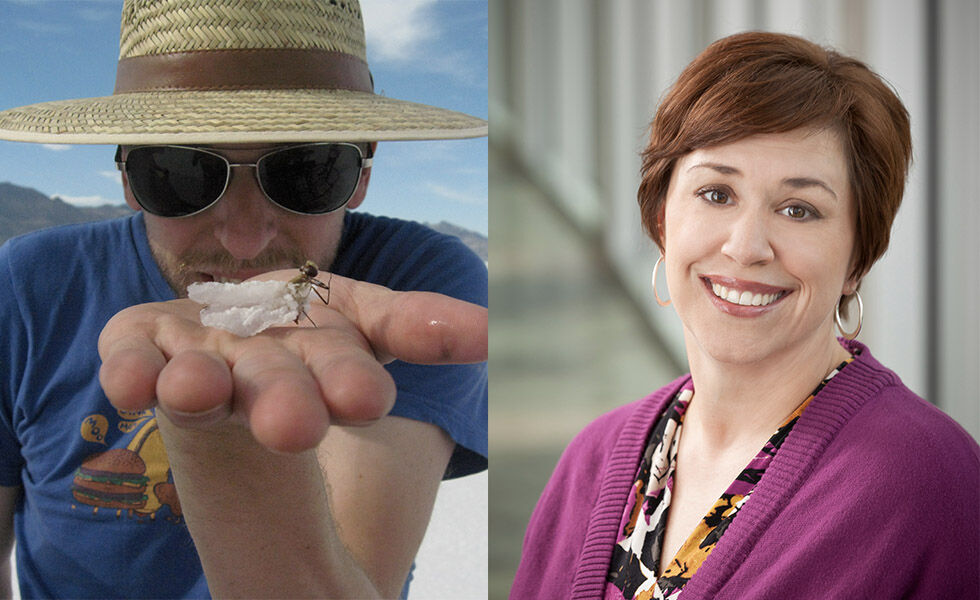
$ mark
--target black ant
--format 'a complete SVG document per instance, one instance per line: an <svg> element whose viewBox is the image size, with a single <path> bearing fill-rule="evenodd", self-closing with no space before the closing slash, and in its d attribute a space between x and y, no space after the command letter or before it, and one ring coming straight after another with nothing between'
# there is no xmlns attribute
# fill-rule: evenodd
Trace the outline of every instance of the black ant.
<svg viewBox="0 0 980 600"><path fill-rule="evenodd" d="M316 278L319 273L319 269L314 262L307 260L303 266L299 267L300 274L288 282L294 285L309 285L311 290L318 296L325 305L329 305L330 295L330 282L332 279L332 273L329 274L328 282L324 283ZM298 324L300 317L304 316L317 328L316 324L305 310L301 310L300 314L296 318L294 323ZM317 287L326 290L326 298L316 289Z"/></svg>

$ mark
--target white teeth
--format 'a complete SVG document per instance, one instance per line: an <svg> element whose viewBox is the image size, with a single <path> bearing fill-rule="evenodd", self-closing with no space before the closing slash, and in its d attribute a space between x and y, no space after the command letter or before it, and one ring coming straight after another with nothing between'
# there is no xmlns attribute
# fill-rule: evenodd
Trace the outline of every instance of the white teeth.
<svg viewBox="0 0 980 600"><path fill-rule="evenodd" d="M731 303L746 306L764 306L770 304L780 297L780 294L754 294L748 291L740 292L734 289L731 289L717 283L712 283L711 287L714 294L718 297Z"/></svg>
<svg viewBox="0 0 980 600"><path fill-rule="evenodd" d="M232 283L236 284L241 283L242 280L238 279L223 277L219 277L216 281L220 283Z"/></svg>

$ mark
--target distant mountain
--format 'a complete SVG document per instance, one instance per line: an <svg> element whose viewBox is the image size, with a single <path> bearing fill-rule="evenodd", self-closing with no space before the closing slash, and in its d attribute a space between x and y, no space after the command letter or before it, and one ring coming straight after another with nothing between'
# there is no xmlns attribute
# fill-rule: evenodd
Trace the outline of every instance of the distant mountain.
<svg viewBox="0 0 980 600"><path fill-rule="evenodd" d="M18 186L8 182L0 182L0 244L12 237L47 227L114 218L131 214L132 210L128 206L106 205L95 207L80 207L69 204L56 197L50 198L35 189ZM446 222L428 226L440 232L458 237L485 261L488 261L488 239L480 234Z"/></svg>
<svg viewBox="0 0 980 600"><path fill-rule="evenodd" d="M50 198L34 189L3 182L0 186L0 244L12 237L38 229L60 225L113 218L133 213L127 206L109 205L94 207L79 207L68 204L57 197Z"/></svg>
<svg viewBox="0 0 980 600"><path fill-rule="evenodd" d="M466 245L486 262L488 261L488 238L480 234L447 222L443 221L437 224L425 224L429 227L441 233L458 237Z"/></svg>

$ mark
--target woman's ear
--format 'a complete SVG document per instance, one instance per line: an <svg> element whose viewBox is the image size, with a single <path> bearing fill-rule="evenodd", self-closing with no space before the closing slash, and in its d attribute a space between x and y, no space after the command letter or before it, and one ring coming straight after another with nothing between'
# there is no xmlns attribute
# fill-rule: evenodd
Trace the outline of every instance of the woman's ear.
<svg viewBox="0 0 980 600"><path fill-rule="evenodd" d="M656 229L657 243L663 253L665 246L665 220L666 196L661 202L658 209L656 221Z"/></svg>

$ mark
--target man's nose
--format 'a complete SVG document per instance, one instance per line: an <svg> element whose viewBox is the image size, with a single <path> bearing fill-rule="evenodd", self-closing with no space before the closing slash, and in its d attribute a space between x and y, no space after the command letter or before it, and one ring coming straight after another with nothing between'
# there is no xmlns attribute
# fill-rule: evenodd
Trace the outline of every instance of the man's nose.
<svg viewBox="0 0 980 600"><path fill-rule="evenodd" d="M753 211L748 211L737 216L730 226L727 238L722 247L722 252L738 264L744 266L749 266L770 263L774 258L774 251L771 244L770 235L765 217Z"/></svg>
<svg viewBox="0 0 980 600"><path fill-rule="evenodd" d="M278 234L279 209L267 199L259 186L254 167L249 165L234 165L232 171L230 181L223 195L213 208L215 221L215 236L228 252L237 259L242 260L252 259L259 255Z"/></svg>

